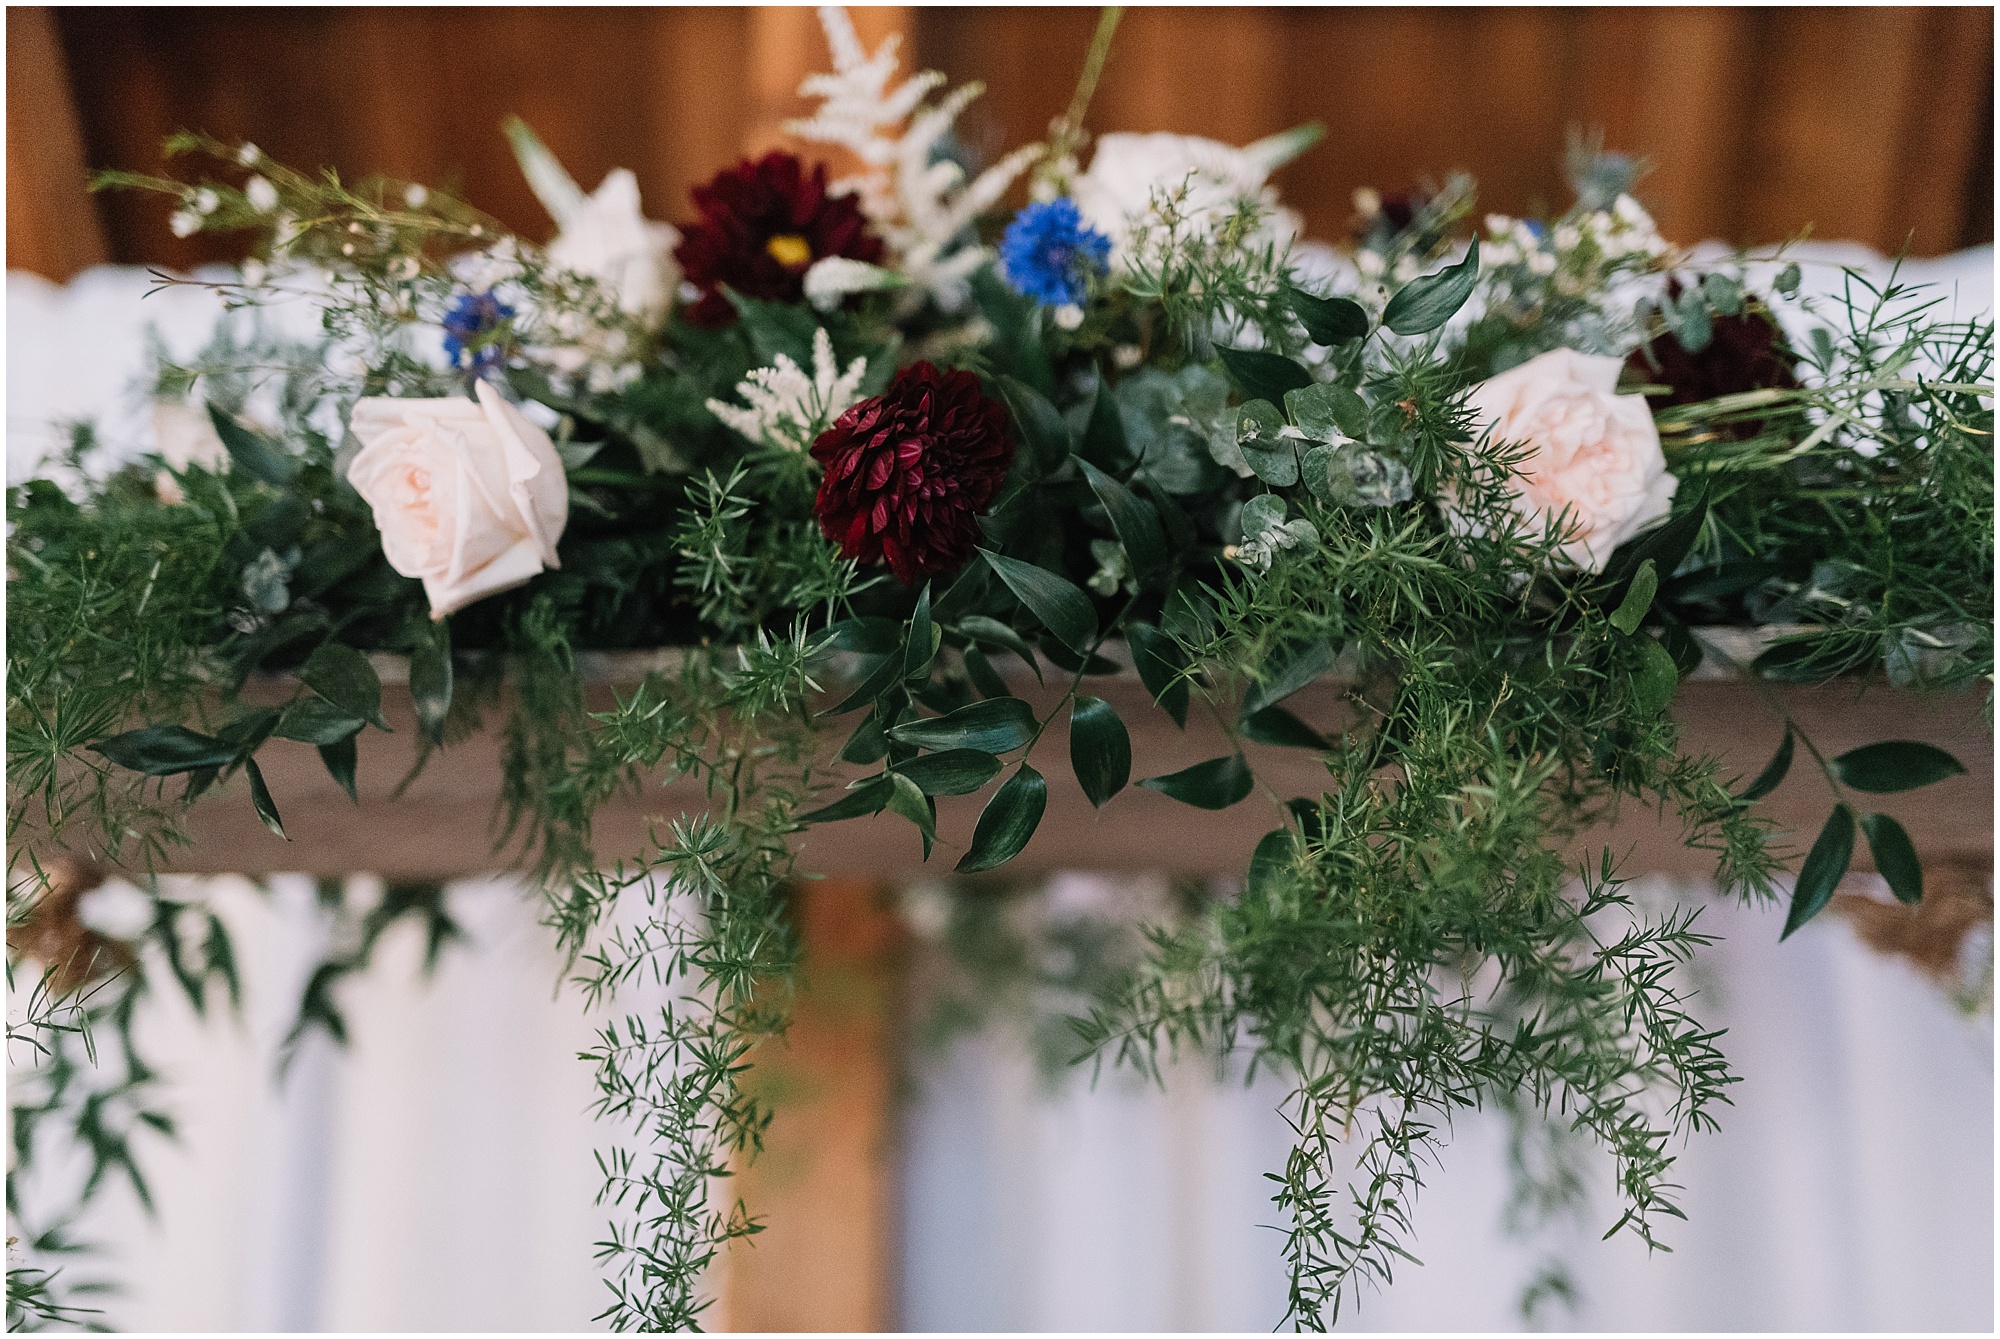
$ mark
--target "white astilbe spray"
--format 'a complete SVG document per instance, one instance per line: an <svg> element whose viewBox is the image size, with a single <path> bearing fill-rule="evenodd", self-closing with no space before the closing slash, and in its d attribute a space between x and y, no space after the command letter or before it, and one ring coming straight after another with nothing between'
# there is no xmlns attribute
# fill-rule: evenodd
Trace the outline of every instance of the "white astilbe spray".
<svg viewBox="0 0 2000 1339"><path fill-rule="evenodd" d="M859 399L859 388L866 371L867 358L856 357L843 374L838 368L830 337L823 327L815 331L813 350L813 374L810 378L788 355L777 353L774 365L752 371L736 388L747 408L712 399L705 401L711 413L749 440L774 449L799 452L808 450L815 439Z"/></svg>
<svg viewBox="0 0 2000 1339"><path fill-rule="evenodd" d="M968 182L957 163L933 157L961 111L984 90L978 83L964 85L927 107L923 100L946 79L940 72L923 72L893 86L900 36L890 34L871 56L862 45L844 8L829 5L819 11L834 61L834 73L810 75L800 86L800 94L822 100L812 117L786 124L789 132L805 140L841 145L855 154L869 170L836 186L853 193L891 252L894 266L949 312L962 309L969 295L969 279L992 254L966 234L977 215L992 207L1043 151L1039 144L1018 149Z"/></svg>

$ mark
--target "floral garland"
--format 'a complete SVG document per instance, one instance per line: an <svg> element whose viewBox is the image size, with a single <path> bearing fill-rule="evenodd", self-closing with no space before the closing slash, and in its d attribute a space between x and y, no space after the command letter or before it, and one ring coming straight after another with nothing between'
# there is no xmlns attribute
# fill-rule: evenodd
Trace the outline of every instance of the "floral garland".
<svg viewBox="0 0 2000 1339"><path fill-rule="evenodd" d="M926 73L898 84L895 39L867 53L841 10L824 11L834 70L802 86L821 106L794 133L851 150L864 170L847 181L783 152L735 165L692 194L698 217L679 229L645 219L629 172L586 194L518 121L508 133L559 233L540 248L438 191L293 173L254 148L182 135L168 147L220 165L199 184L107 172L104 183L171 194L175 232L250 231L259 253L223 298L247 308L306 293L324 314L325 347L227 346L193 367L162 367L157 463L93 477L80 440L70 490L42 480L9 491L10 946L48 895L45 857L62 850L147 871L164 861L186 805L238 774L268 827L284 827L257 753L305 743L351 795L364 734L385 725L371 652L406 654L426 753L469 734L509 676L504 840L550 890L550 916L592 1001L643 975L685 984L662 1015L608 1024L595 1054L604 1117L623 1133L605 1157L613 1324L694 1326L703 1267L756 1220L718 1191L770 1118L740 1079L752 1043L780 1029L796 948L784 905L799 832L888 811L972 873L1001 867L1029 844L1047 805L1047 727L1066 716L1071 768L1094 806L1134 784L1212 811L1259 792L1244 742L1311 749L1328 771L1322 794L1278 796L1240 892L1166 928L1077 1023L1085 1050L1151 1068L1174 1045L1240 1047L1291 1076L1297 1147L1278 1179L1294 1321L1320 1327L1406 1255L1411 1197L1451 1113L1491 1101L1581 1133L1616 1164L1624 1228L1648 1240L1672 1203L1672 1138L1712 1125L1730 1078L1676 971L1707 942L1692 912L1635 909L1608 854L1578 871L1563 854L1579 831L1628 800L1675 817L1731 897L1774 899L1786 856L1757 808L1806 745L1836 801L1793 884L1786 935L1826 906L1861 834L1898 897L1921 898L1922 870L1907 833L1858 797L1928 784L1963 769L1936 748L1892 740L1826 759L1788 724L1780 753L1748 784L1682 749L1667 704L1704 653L1695 629L1732 622L1780 629L1752 669L1788 681L1884 671L1898 683L1990 683L1992 646L1991 328L1851 277L1836 310L1801 299L1799 264L1695 264L1664 242L1632 194L1634 163L1578 144L1573 208L1549 221L1490 217L1468 236L1470 181L1393 199L1364 191L1350 248L1305 243L1269 178L1319 136L1312 126L1242 148L1181 136L1082 133L1116 17L1101 25L1077 100L1049 137L969 177L949 131L977 91ZM1127 724L1085 681L1129 665L1177 727L1198 701L1232 741L1220 757L1135 782ZM691 775L713 798L634 853L595 849L592 810L627 785ZM606 713L585 711L577 651L689 647ZM1285 700L1338 665L1351 713L1337 732L1301 720ZM971 834L940 832L935 797L991 789ZM1014 694L997 658L1065 685L1045 710ZM297 692L277 708L237 700L252 673L292 674ZM1031 202L1005 218L998 203L1028 173ZM1337 1141L1360 1148L1358 1181L1338 1174Z"/></svg>

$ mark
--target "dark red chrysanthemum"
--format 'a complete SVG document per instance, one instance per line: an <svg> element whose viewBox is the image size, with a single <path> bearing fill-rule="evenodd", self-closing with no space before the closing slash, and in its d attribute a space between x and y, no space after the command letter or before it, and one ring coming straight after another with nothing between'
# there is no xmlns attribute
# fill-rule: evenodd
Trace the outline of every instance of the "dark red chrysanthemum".
<svg viewBox="0 0 2000 1339"><path fill-rule="evenodd" d="M1004 407L983 394L976 374L941 370L923 361L900 372L883 394L853 406L815 442L811 455L825 466L815 505L822 529L846 556L867 563L886 562L905 585L957 570L971 557L980 537L976 517L990 504L1007 476L1013 454Z"/></svg>
<svg viewBox="0 0 2000 1339"><path fill-rule="evenodd" d="M868 232L854 197L829 195L825 165L806 166L794 155L775 151L754 162L746 159L690 192L701 218L687 228L675 252L686 278L703 290L703 296L688 314L695 324L712 327L731 325L737 315L718 286L725 285L746 297L795 303L803 297L803 276L815 261L835 255L875 264L884 254L881 240Z"/></svg>
<svg viewBox="0 0 2000 1339"><path fill-rule="evenodd" d="M1695 404L1722 396L1759 389L1796 387L1796 357L1785 343L1776 322L1762 309L1747 309L1734 316L1711 314L1712 338L1698 353L1689 353L1671 333L1662 334L1630 355L1626 367L1631 376L1645 383L1670 387L1670 392L1647 397L1655 413L1671 405ZM1756 435L1760 427L1755 421L1719 426L1719 431L1744 439ZM1669 298L1678 298L1680 286L1677 280L1669 282Z"/></svg>

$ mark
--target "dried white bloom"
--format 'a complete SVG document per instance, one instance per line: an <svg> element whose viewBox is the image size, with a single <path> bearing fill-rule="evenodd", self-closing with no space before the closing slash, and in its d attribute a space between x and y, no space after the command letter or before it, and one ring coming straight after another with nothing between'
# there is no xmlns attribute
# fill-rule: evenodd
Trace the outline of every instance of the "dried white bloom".
<svg viewBox="0 0 2000 1339"><path fill-rule="evenodd" d="M260 175L250 177L245 187L245 195L252 207L260 212L269 212L277 207L280 198L277 188L267 179Z"/></svg>
<svg viewBox="0 0 2000 1339"><path fill-rule="evenodd" d="M930 294L947 311L957 311L969 299L969 279L990 257L990 249L962 239L975 218L994 204L1043 151L1038 144L1015 150L968 183L957 164L932 157L961 111L984 90L979 84L966 84L927 108L923 100L944 82L943 74L925 71L893 87L900 36L890 35L871 56L862 45L844 8L829 5L818 12L834 59L834 73L810 75L800 86L800 94L822 100L812 117L787 123L787 131L805 140L846 146L871 170L836 184L836 190L852 193L885 242L897 268Z"/></svg>
<svg viewBox="0 0 2000 1339"><path fill-rule="evenodd" d="M751 441L776 449L802 452L859 398L859 388L866 371L867 359L855 358L843 374L839 371L830 337L823 327L815 331L813 350L813 375L808 377L789 356L779 353L773 366L752 371L736 390L749 407L745 408L710 398L705 406L720 420Z"/></svg>
<svg viewBox="0 0 2000 1339"><path fill-rule="evenodd" d="M909 282L904 276L868 263L841 256L827 256L814 263L803 277L804 293L810 304L821 311L830 311L852 294L903 287Z"/></svg>
<svg viewBox="0 0 2000 1339"><path fill-rule="evenodd" d="M195 213L204 216L214 213L221 203L219 197L213 189L204 187L195 192L191 201L191 207Z"/></svg>
<svg viewBox="0 0 2000 1339"><path fill-rule="evenodd" d="M412 183L405 188L404 199L406 206L411 209L422 209L428 203L429 195L427 188L420 184Z"/></svg>
<svg viewBox="0 0 2000 1339"><path fill-rule="evenodd" d="M176 238L186 238L201 230L202 222L201 216L188 210L178 210L170 217L170 230Z"/></svg>
<svg viewBox="0 0 2000 1339"><path fill-rule="evenodd" d="M1082 307L1073 303L1066 303L1054 309L1053 318L1055 325L1060 329L1067 331L1074 331L1082 325L1085 314Z"/></svg>
<svg viewBox="0 0 2000 1339"><path fill-rule="evenodd" d="M246 142L239 147L237 154L237 160L240 165L247 167L255 166L262 157L261 151L254 143Z"/></svg>

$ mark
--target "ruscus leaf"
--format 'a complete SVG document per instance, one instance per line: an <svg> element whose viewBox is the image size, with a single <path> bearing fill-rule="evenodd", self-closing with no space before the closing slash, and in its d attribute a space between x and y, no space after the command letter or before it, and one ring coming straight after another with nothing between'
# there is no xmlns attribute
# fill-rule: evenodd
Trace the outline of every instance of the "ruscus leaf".
<svg viewBox="0 0 2000 1339"><path fill-rule="evenodd" d="M1080 654L1089 651L1097 630L1095 611L1086 595L1067 579L1031 564L980 548L981 555L1022 603L1055 635Z"/></svg>
<svg viewBox="0 0 2000 1339"><path fill-rule="evenodd" d="M1922 787L1965 772L1964 766L1951 754L1937 747L1917 741L1893 740L1868 745L1843 753L1832 760L1833 767L1843 784L1866 793L1894 793Z"/></svg>
<svg viewBox="0 0 2000 1339"><path fill-rule="evenodd" d="M319 745L318 752L329 773L349 796L351 801L358 803L357 778L358 751L355 739L351 735L332 743Z"/></svg>
<svg viewBox="0 0 2000 1339"><path fill-rule="evenodd" d="M287 840L279 813L258 765L254 759L246 759L244 764L249 783L250 794L254 810L267 828L282 839Z"/></svg>
<svg viewBox="0 0 2000 1339"><path fill-rule="evenodd" d="M1623 599L1610 618L1611 625L1626 636L1636 633L1645 616L1650 610L1658 590L1658 571L1652 559L1642 561Z"/></svg>
<svg viewBox="0 0 2000 1339"><path fill-rule="evenodd" d="M119 766L153 776L163 776L229 765L234 759L237 751L226 742L180 726L149 726L107 738L88 746Z"/></svg>
<svg viewBox="0 0 2000 1339"><path fill-rule="evenodd" d="M1292 359L1268 351L1222 348L1217 351L1228 372L1249 398L1264 400L1275 405L1282 402L1286 392L1314 384L1309 372Z"/></svg>
<svg viewBox="0 0 2000 1339"><path fill-rule="evenodd" d="M1175 773L1143 779L1138 784L1195 807L1217 811L1232 806L1248 796L1254 784L1253 774L1241 754L1233 754L1208 760Z"/></svg>
<svg viewBox="0 0 2000 1339"><path fill-rule="evenodd" d="M1810 851L1797 877L1792 901L1780 940L1787 938L1824 909L1851 864L1855 826L1852 810L1840 803L1832 812Z"/></svg>
<svg viewBox="0 0 2000 1339"><path fill-rule="evenodd" d="M1011 859L1025 847L1038 825L1046 806L1047 788L1043 776L1024 761L985 806L976 825L971 846L955 868L959 873L974 873L993 869Z"/></svg>
<svg viewBox="0 0 2000 1339"><path fill-rule="evenodd" d="M328 641L317 648L298 671L299 679L335 706L384 730L390 729L381 714L381 684L365 654L341 643Z"/></svg>
<svg viewBox="0 0 2000 1339"><path fill-rule="evenodd" d="M1272 705L1242 719L1239 726L1244 737L1254 742L1273 746L1303 748L1323 753L1332 747L1325 738L1295 715L1280 706Z"/></svg>
<svg viewBox="0 0 2000 1339"><path fill-rule="evenodd" d="M1001 763L990 754L969 747L924 755L900 764L894 770L914 783L926 795L960 795L978 790L1000 771Z"/></svg>
<svg viewBox="0 0 2000 1339"><path fill-rule="evenodd" d="M1152 506L1088 461L1079 459L1079 464L1094 494L1105 509L1120 542L1124 547L1134 575L1143 579L1167 564L1168 554L1166 542L1158 515Z"/></svg>
<svg viewBox="0 0 2000 1339"><path fill-rule="evenodd" d="M1100 807L1126 785L1130 777L1131 751L1129 735L1123 722L1110 704L1099 698L1078 696L1073 703L1070 722L1070 752L1073 769L1083 791L1094 807Z"/></svg>
<svg viewBox="0 0 2000 1339"><path fill-rule="evenodd" d="M1072 452L1069 428L1053 404L1036 390L1013 377L1001 376L996 384L1001 396L1014 418L1034 460L1044 474L1055 471Z"/></svg>
<svg viewBox="0 0 2000 1339"><path fill-rule="evenodd" d="M1907 832L1897 820L1882 813L1869 813L1860 818L1860 825L1868 843L1872 858L1877 870L1900 902L1913 905L1922 901L1923 894L1923 872L1921 862Z"/></svg>
<svg viewBox="0 0 2000 1339"><path fill-rule="evenodd" d="M1464 259L1432 274L1417 278L1398 291L1390 300L1384 312L1383 324L1397 335L1411 336L1425 334L1440 327L1463 306L1476 285L1479 272L1479 241L1474 237Z"/></svg>
<svg viewBox="0 0 2000 1339"><path fill-rule="evenodd" d="M1738 798L1746 802L1759 800L1773 792L1783 781L1788 773L1793 760L1795 748L1795 735L1788 724L1780 745L1770 761Z"/></svg>
<svg viewBox="0 0 2000 1339"><path fill-rule="evenodd" d="M1024 701L1013 696L980 701L939 717L910 721L891 727L886 733L895 741L934 751L973 749L996 755L1026 744L1034 736L1036 725L1034 710Z"/></svg>
<svg viewBox="0 0 2000 1339"><path fill-rule="evenodd" d="M1124 629L1132 653L1135 669L1154 701L1180 726L1184 729L1189 699L1189 683L1181 674L1187 663L1179 645L1168 634L1149 624L1129 622Z"/></svg>
<svg viewBox="0 0 2000 1339"><path fill-rule="evenodd" d="M878 813L888 802L894 790L894 783L886 774L870 779L841 799L797 817L795 821L802 825L838 821Z"/></svg>
<svg viewBox="0 0 2000 1339"><path fill-rule="evenodd" d="M1275 652L1265 663L1259 681L1245 694L1241 710L1244 717L1254 716L1265 708L1283 700L1331 670L1337 661L1337 652L1331 644L1321 638Z"/></svg>
<svg viewBox="0 0 2000 1339"><path fill-rule="evenodd" d="M1371 325L1366 310L1350 299L1317 297L1294 286L1288 289L1288 300L1314 343L1326 346L1337 346L1368 335Z"/></svg>

